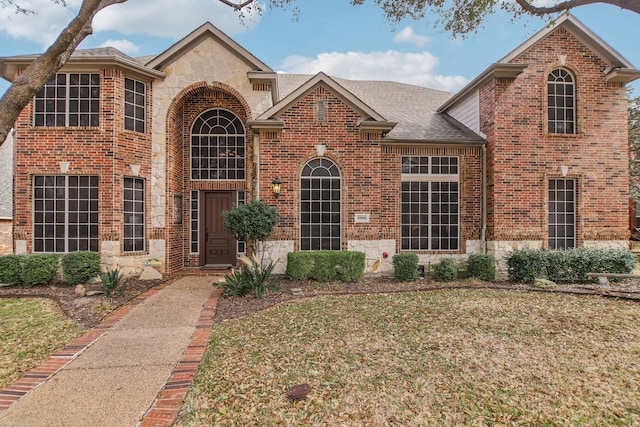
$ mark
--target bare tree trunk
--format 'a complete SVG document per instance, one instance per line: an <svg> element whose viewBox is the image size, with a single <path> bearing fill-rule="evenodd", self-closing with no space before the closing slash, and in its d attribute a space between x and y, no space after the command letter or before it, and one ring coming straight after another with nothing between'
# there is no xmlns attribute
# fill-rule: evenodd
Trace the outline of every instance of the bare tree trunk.
<svg viewBox="0 0 640 427"><path fill-rule="evenodd" d="M53 44L18 76L0 100L0 145L2 145L22 110L31 100L37 92L66 62L76 48L86 37L92 33L92 20L100 10L113 4L123 3L128 0L84 0L78 14L60 34Z"/></svg>

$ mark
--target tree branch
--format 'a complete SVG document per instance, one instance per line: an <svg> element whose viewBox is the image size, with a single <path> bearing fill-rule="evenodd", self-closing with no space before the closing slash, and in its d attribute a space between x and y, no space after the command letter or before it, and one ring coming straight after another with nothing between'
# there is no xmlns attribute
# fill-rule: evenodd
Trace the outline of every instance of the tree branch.
<svg viewBox="0 0 640 427"><path fill-rule="evenodd" d="M567 0L552 6L544 7L536 7L527 0L515 0L516 2L522 9L531 14L540 16L550 14L567 11L573 8L586 5L598 3L603 3L617 6L623 9L629 10L640 14L640 3L636 0Z"/></svg>
<svg viewBox="0 0 640 427"><path fill-rule="evenodd" d="M222 3L228 6L233 8L234 10L238 11L254 2L256 0L246 0L239 3L236 3L232 1L228 0L218 0Z"/></svg>
<svg viewBox="0 0 640 427"><path fill-rule="evenodd" d="M92 33L92 21L96 14L101 10L114 4L126 2L128 0L84 0L77 15L60 34L50 47L30 64L15 80L0 100L0 145L3 143L22 110L31 100L40 88L61 68L81 42Z"/></svg>

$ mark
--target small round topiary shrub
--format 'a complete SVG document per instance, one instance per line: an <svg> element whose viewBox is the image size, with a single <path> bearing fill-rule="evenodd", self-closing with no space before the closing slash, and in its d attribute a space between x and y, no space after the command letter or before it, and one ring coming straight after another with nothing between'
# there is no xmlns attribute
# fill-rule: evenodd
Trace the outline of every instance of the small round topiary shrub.
<svg viewBox="0 0 640 427"><path fill-rule="evenodd" d="M437 264L433 268L433 273L432 275L433 279L439 282L445 282L452 281L457 279L457 269L454 260L450 258L444 258Z"/></svg>

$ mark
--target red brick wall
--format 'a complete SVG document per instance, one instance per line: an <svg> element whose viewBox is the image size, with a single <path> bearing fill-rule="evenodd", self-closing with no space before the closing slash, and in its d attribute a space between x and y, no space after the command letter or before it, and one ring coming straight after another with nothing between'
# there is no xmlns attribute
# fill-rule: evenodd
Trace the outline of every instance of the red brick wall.
<svg viewBox="0 0 640 427"><path fill-rule="evenodd" d="M487 136L488 143L489 197L489 240L547 240L547 204L548 178L560 177L559 166L566 165L570 167L568 177L576 179L578 184L578 245L584 240L606 240L627 239L628 198L627 101L626 89L621 84L607 84L603 72L607 65L566 31L560 27L518 57L512 62L529 64L524 72L515 79L496 79L481 88L481 129ZM577 135L555 135L547 133L546 110L546 82L549 71L561 66L558 55L566 55L565 68L572 72L576 80Z"/></svg>
<svg viewBox="0 0 640 427"><path fill-rule="evenodd" d="M380 134L360 134L357 125L361 117L346 104L320 85L279 117L286 123L282 132L261 133L260 162L260 192L265 201L277 207L281 215L281 219L272 238L276 240L293 240L297 251L299 243L299 186L301 170L308 160L316 157L315 144L327 144L325 156L337 164L341 171L343 192L342 197L343 250L347 250L347 241L352 240L396 239L400 251L400 188L401 156L406 155L420 155L459 156L461 160L461 252L464 252L464 239L480 239L481 225L481 147L442 147L422 145L408 146L386 146L381 144ZM283 181L281 194L277 202L271 194L271 182L277 175ZM317 104L321 100L326 101L327 120L319 123L316 118ZM363 224L354 222L355 213L370 213L370 222Z"/></svg>
<svg viewBox="0 0 640 427"><path fill-rule="evenodd" d="M33 103L29 104L21 113L17 122L14 136L15 150L14 239L27 241L27 251L32 251L32 180L34 175L60 175L59 161L70 161L69 174L97 175L99 179L99 228L100 240L121 240L122 230L122 189L124 176L131 176L130 164L141 164L140 176L147 179L147 206L150 207L151 144L150 104L151 100L151 84L147 85L147 132L143 134L124 130L124 73L115 69L104 69L99 71L101 77L100 96L100 127L32 127Z"/></svg>

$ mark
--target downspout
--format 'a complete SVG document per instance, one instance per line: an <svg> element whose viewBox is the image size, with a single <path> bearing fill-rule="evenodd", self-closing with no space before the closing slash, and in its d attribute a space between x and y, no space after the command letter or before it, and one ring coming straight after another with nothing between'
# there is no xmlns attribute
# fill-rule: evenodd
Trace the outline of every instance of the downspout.
<svg viewBox="0 0 640 427"><path fill-rule="evenodd" d="M482 223L481 238L482 242L483 254L487 254L487 244L486 240L487 222L487 159L487 151L486 144L483 144L482 147Z"/></svg>

